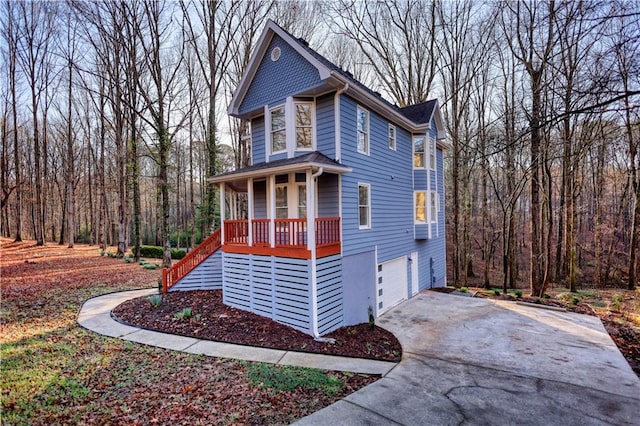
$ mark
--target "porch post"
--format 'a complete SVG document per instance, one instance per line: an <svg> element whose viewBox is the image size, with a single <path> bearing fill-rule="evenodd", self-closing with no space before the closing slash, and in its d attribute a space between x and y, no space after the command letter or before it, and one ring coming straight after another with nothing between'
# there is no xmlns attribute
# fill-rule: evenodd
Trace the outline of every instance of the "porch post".
<svg viewBox="0 0 640 426"><path fill-rule="evenodd" d="M315 253L316 242L315 227L315 186L314 179L312 176L312 170L308 169L306 172L306 193L307 223L307 249L313 253Z"/></svg>
<svg viewBox="0 0 640 426"><path fill-rule="evenodd" d="M248 221L247 225L248 227L248 231L247 242L248 246L252 246L253 239L252 232L253 231L252 227L252 223L254 216L254 195L253 178L248 178L247 181L248 206L247 217Z"/></svg>
<svg viewBox="0 0 640 426"><path fill-rule="evenodd" d="M275 223L274 221L276 217L275 188L275 175L269 175L267 182L267 190L268 194L267 201L267 210L269 221L269 239L270 247L275 247Z"/></svg>
<svg viewBox="0 0 640 426"><path fill-rule="evenodd" d="M224 222L225 220L225 184L226 183L222 182L219 187L220 195L220 222L222 231L221 234L221 244L224 244L225 238Z"/></svg>

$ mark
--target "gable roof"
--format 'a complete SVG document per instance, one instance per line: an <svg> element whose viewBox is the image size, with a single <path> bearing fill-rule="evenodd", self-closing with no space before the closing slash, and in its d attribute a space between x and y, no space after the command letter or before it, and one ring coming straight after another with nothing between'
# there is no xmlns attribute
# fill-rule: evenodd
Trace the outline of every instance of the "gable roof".
<svg viewBox="0 0 640 426"><path fill-rule="evenodd" d="M431 120L423 121L424 116L434 117L436 122L437 139L445 139L445 134L437 100L432 100L408 107L400 108L386 100L378 93L369 88L354 78L352 74L342 69L314 50L309 47L307 42L294 36L269 19L259 39L245 71L234 94L228 109L230 116L243 117L238 111L262 60L273 37L277 35L290 45L293 49L318 70L319 76L327 84L327 90L342 90L355 99L385 117L393 117L396 123L415 133L425 132L431 128Z"/></svg>

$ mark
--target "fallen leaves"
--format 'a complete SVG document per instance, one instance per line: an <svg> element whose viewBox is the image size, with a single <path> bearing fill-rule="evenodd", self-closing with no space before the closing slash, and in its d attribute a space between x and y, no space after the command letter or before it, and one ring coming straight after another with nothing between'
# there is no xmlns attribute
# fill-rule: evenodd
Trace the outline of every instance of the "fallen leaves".
<svg viewBox="0 0 640 426"><path fill-rule="evenodd" d="M0 334L1 349L0 382L3 424L111 424L115 425L160 424L284 424L309 414L376 380L376 377L329 372L321 373L341 380L343 389L333 396L318 390L297 389L290 392L274 392L270 389L251 385L247 373L247 363L187 354L140 345L98 335L76 326L77 311L86 299L103 293L156 286L160 270L146 270L139 265L100 255L97 247L78 245L72 250L54 244L36 248L33 242L15 243L0 238L0 259L2 295Z"/></svg>

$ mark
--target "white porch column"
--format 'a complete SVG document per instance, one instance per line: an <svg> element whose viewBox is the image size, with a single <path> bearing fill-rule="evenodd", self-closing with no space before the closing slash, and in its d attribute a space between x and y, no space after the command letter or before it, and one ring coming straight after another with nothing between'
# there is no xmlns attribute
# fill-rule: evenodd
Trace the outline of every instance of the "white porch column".
<svg viewBox="0 0 640 426"><path fill-rule="evenodd" d="M315 253L316 244L315 239L316 239L315 230L315 188L316 188L312 174L312 170L308 169L306 172L306 199L307 221L307 249L314 253Z"/></svg>
<svg viewBox="0 0 640 426"><path fill-rule="evenodd" d="M219 187L220 195L220 222L222 231L221 234L221 243L224 244L225 238L224 222L225 220L225 184L226 183L222 182Z"/></svg>
<svg viewBox="0 0 640 426"><path fill-rule="evenodd" d="M267 180L267 213L269 221L269 237L270 247L275 247L275 224L274 219L276 218L275 187L275 175L270 175Z"/></svg>
<svg viewBox="0 0 640 426"><path fill-rule="evenodd" d="M254 193L253 178L248 178L247 181L248 206L247 216L248 222L247 227L248 225L248 232L247 241L249 246L252 246L253 240L253 234L252 223L254 216Z"/></svg>

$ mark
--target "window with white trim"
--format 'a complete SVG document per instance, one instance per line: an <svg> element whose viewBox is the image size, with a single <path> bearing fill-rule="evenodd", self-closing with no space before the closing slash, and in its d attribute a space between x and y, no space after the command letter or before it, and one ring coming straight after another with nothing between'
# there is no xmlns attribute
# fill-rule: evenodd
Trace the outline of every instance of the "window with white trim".
<svg viewBox="0 0 640 426"><path fill-rule="evenodd" d="M288 212L288 187L285 183L281 185L277 185L275 189L276 201L276 218L281 219L285 219L289 217Z"/></svg>
<svg viewBox="0 0 640 426"><path fill-rule="evenodd" d="M414 210L414 223L419 224L423 224L427 222L427 218L426 217L427 213L426 208L427 199L425 191L415 191L414 202L415 209Z"/></svg>
<svg viewBox="0 0 640 426"><path fill-rule="evenodd" d="M306 184L298 184L298 218L302 219L307 217L307 209L306 188Z"/></svg>
<svg viewBox="0 0 640 426"><path fill-rule="evenodd" d="M388 124L388 140L389 148L395 151L396 149L396 128L393 124Z"/></svg>
<svg viewBox="0 0 640 426"><path fill-rule="evenodd" d="M436 144L435 139L429 136L428 138L429 142L429 165L431 170L436 170Z"/></svg>
<svg viewBox="0 0 640 426"><path fill-rule="evenodd" d="M295 112L295 121L296 147L299 149L312 149L313 145L313 120L312 116L313 110L313 103L309 102L297 102L294 104Z"/></svg>
<svg viewBox="0 0 640 426"><path fill-rule="evenodd" d="M270 110L271 138L271 153L275 153L285 151L287 143L286 132L286 128L285 105Z"/></svg>
<svg viewBox="0 0 640 426"><path fill-rule="evenodd" d="M371 228L371 208L370 185L368 184L358 184L358 209L359 225L359 229L367 229Z"/></svg>
<svg viewBox="0 0 640 426"><path fill-rule="evenodd" d="M430 219L431 223L437 223L438 221L439 204L438 193L435 191L431 191L430 194Z"/></svg>
<svg viewBox="0 0 640 426"><path fill-rule="evenodd" d="M364 154L369 155L369 111L359 106L357 108L357 151Z"/></svg>
<svg viewBox="0 0 640 426"><path fill-rule="evenodd" d="M413 136L413 162L414 168L425 168L425 135L419 136Z"/></svg>

